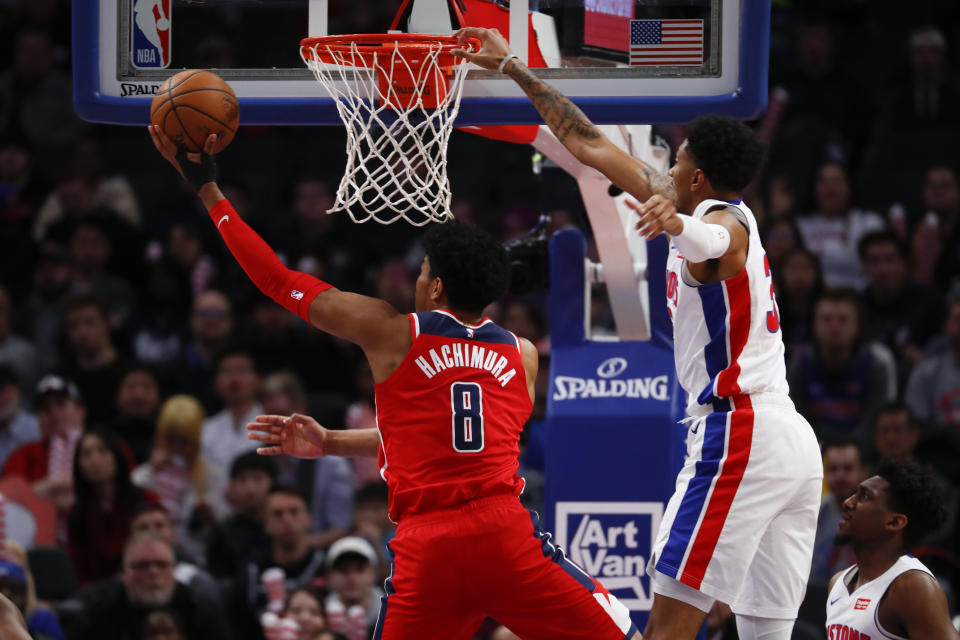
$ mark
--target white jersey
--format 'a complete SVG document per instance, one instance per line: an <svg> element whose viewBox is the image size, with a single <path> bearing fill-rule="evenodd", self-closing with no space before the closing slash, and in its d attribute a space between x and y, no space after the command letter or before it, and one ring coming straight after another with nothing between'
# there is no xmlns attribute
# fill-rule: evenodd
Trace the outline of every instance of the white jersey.
<svg viewBox="0 0 960 640"><path fill-rule="evenodd" d="M731 203L718 200L705 200L696 207L691 216L701 218L709 211L732 206L742 211L749 228L749 242L745 267L733 277L721 282L699 284L690 274L676 246L671 243L667 266L667 304L674 326L674 346L676 367L679 381L688 394L687 413L693 417L716 411L728 411L733 408L731 400L746 395L763 393L788 394L782 337L769 266L752 211L743 202Z"/></svg>
<svg viewBox="0 0 960 640"><path fill-rule="evenodd" d="M909 555L902 555L888 570L875 579L859 587L851 593L847 586L858 566L849 567L836 581L827 598L826 637L829 640L883 640L889 638L899 639L901 637L882 629L878 619L879 603L893 581L902 574L909 571L922 571L932 576L930 570L914 557Z"/></svg>

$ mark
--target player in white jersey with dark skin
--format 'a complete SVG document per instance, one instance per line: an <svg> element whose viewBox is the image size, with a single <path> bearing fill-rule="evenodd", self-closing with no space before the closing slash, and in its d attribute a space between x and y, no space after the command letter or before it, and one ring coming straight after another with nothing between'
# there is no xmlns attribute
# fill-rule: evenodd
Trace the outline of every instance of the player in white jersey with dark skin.
<svg viewBox="0 0 960 640"><path fill-rule="evenodd" d="M932 640L955 640L960 637L950 621L946 595L928 568L906 551L944 524L946 517L941 490L931 475L911 462L883 460L878 466L876 475L860 483L854 494L845 501L837 539L838 544L852 544L858 563L832 577L828 591L826 630L827 640L881 640L887 638L902 638Z"/></svg>
<svg viewBox="0 0 960 640"><path fill-rule="evenodd" d="M639 201L637 230L649 239L666 232L671 245L667 269L668 304L674 323L675 358L679 381L688 394L689 427L686 460L666 509L648 567L655 597L643 638L649 640L693 640L715 600L727 602L737 616L738 634L743 639L788 640L803 596L810 567L822 481L822 465L816 439L809 425L795 410L788 394L779 321L769 268L753 214L742 200L742 193L760 166L763 151L748 127L727 116L703 116L692 121L668 176L615 147L567 98L535 76L510 51L508 43L494 30L468 28L458 31L461 42L477 37L483 45L479 52L453 51L482 67L506 73L520 85L555 135L579 161L596 169Z"/></svg>

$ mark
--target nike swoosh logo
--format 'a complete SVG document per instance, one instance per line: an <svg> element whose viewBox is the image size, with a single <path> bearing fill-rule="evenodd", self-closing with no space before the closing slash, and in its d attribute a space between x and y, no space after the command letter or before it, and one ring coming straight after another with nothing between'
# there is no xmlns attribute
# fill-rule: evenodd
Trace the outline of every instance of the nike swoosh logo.
<svg viewBox="0 0 960 640"><path fill-rule="evenodd" d="M831 606L837 602L843 596L839 597L830 601L829 603Z"/></svg>
<svg viewBox="0 0 960 640"><path fill-rule="evenodd" d="M225 215L218 221L217 226L218 230L220 226L223 222L229 220L229 215Z"/></svg>
<svg viewBox="0 0 960 640"><path fill-rule="evenodd" d="M699 423L696 423L694 427L691 428L691 433L695 434L698 432L700 425Z"/></svg>

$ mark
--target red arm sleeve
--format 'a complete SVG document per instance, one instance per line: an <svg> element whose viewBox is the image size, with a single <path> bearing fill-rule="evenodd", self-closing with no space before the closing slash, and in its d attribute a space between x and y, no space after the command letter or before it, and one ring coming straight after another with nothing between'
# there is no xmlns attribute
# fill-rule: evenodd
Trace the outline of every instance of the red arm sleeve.
<svg viewBox="0 0 960 640"><path fill-rule="evenodd" d="M209 210L209 214L230 251L251 280L264 294L309 323L309 307L315 296L333 286L307 274L288 269L259 235L248 226L236 212L227 200L222 200Z"/></svg>

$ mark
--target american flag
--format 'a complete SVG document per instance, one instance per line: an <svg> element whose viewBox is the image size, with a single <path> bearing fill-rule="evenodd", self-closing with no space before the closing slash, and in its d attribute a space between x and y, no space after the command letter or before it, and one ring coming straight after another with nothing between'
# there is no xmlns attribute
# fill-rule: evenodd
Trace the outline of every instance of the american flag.
<svg viewBox="0 0 960 640"><path fill-rule="evenodd" d="M666 19L664 20L630 20L630 65L701 65L703 61L703 19Z"/></svg>

